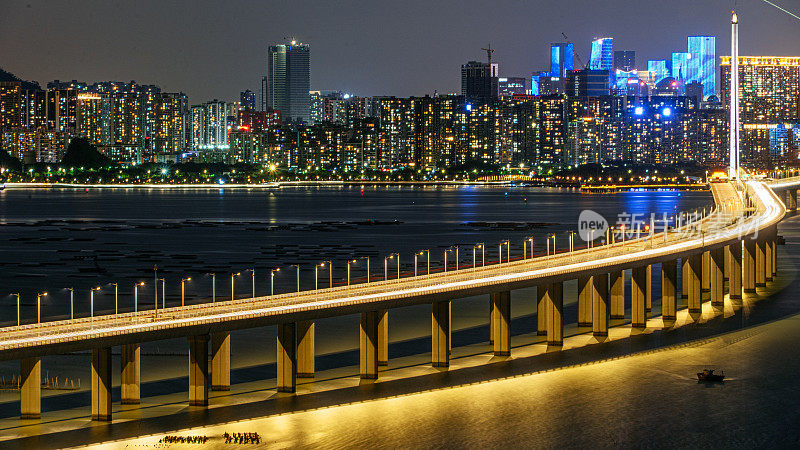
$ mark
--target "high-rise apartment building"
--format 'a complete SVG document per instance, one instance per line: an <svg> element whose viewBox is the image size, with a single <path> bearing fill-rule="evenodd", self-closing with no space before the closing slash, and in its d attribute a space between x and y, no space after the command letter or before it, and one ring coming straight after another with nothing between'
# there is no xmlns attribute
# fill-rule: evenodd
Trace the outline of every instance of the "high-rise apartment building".
<svg viewBox="0 0 800 450"><path fill-rule="evenodd" d="M800 137L800 57L746 56L739 56L739 66L740 106L739 110L741 137L741 157L743 162L765 165L771 161L793 155L792 159L796 162L798 148L796 143ZM720 70L722 104L730 104L731 60L730 56L722 56Z"/></svg>
<svg viewBox="0 0 800 450"><path fill-rule="evenodd" d="M613 69L613 38L600 38L592 41L591 46L589 69L596 70L606 70L612 73Z"/></svg>
<svg viewBox="0 0 800 450"><path fill-rule="evenodd" d="M291 43L270 46L268 50L266 89L266 105L268 109L280 110L283 118L284 122L309 124L311 120L310 99L310 50L308 45L292 41Z"/></svg>
<svg viewBox="0 0 800 450"><path fill-rule="evenodd" d="M214 100L191 107L191 149L198 152L202 159L212 161L223 161L227 158L224 154L229 150L227 128L227 107L225 101Z"/></svg>
<svg viewBox="0 0 800 450"><path fill-rule="evenodd" d="M250 110L256 110L256 93L248 89L240 93L240 102L243 109Z"/></svg>
<svg viewBox="0 0 800 450"><path fill-rule="evenodd" d="M690 56L687 69L686 78L686 83L695 82L702 84L703 90L703 97L706 98L716 94L716 49L715 45L716 39L714 36L689 36L687 40L688 42L687 49Z"/></svg>
<svg viewBox="0 0 800 450"><path fill-rule="evenodd" d="M636 66L635 55L635 51L624 51L613 51L613 71L622 71L629 72L634 70Z"/></svg>

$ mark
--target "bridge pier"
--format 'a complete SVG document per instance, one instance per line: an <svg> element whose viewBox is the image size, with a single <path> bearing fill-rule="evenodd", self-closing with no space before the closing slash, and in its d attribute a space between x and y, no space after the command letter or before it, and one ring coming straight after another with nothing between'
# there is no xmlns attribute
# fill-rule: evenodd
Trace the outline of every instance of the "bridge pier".
<svg viewBox="0 0 800 450"><path fill-rule="evenodd" d="M729 298L733 300L738 300L742 299L742 241L737 241L736 243L727 246L728 264L726 266L729 278Z"/></svg>
<svg viewBox="0 0 800 450"><path fill-rule="evenodd" d="M209 381L208 362L208 351L209 335L198 335L188 337L189 349L189 402L190 406L208 406Z"/></svg>
<svg viewBox="0 0 800 450"><path fill-rule="evenodd" d="M92 350L91 378L91 419L94 421L112 421L112 400L111 396L112 368L111 347L101 347Z"/></svg>
<svg viewBox="0 0 800 450"><path fill-rule="evenodd" d="M766 241L763 236L759 236L756 240L756 262L755 285L757 287L766 287Z"/></svg>
<svg viewBox="0 0 800 450"><path fill-rule="evenodd" d="M624 319L625 307L625 271L623 270L618 272L613 272L609 275L610 281L610 319Z"/></svg>
<svg viewBox="0 0 800 450"><path fill-rule="evenodd" d="M631 308L632 322L631 326L634 328L642 328L646 327L647 314L646 311L646 298L649 287L646 282L647 280L647 266L633 267L631 273Z"/></svg>
<svg viewBox="0 0 800 450"><path fill-rule="evenodd" d="M608 334L609 308L609 292L608 288L609 278L607 273L592 276L592 322L593 336L598 337L606 337Z"/></svg>
<svg viewBox="0 0 800 450"><path fill-rule="evenodd" d="M774 278L777 274L778 265L777 264L777 226L772 228L770 244L772 248L771 257L772 255L772 277Z"/></svg>
<svg viewBox="0 0 800 450"><path fill-rule="evenodd" d="M710 278L711 259L710 250L702 252L702 274L700 279L701 281L701 292L710 292L711 288L711 276Z"/></svg>
<svg viewBox="0 0 800 450"><path fill-rule="evenodd" d="M441 301L432 303L432 367L449 367L450 345L450 324L451 320L450 313L450 301Z"/></svg>
<svg viewBox="0 0 800 450"><path fill-rule="evenodd" d="M277 392L286 393L294 393L296 390L297 366L297 324L294 322L278 323L277 328Z"/></svg>
<svg viewBox="0 0 800 450"><path fill-rule="evenodd" d="M588 327L592 326L592 312L593 304L592 299L593 285L592 276L587 277L579 277L577 281L578 285L578 327Z"/></svg>
<svg viewBox="0 0 800 450"><path fill-rule="evenodd" d="M315 375L315 321L299 321L297 324L297 372L296 376L302 378L313 378Z"/></svg>
<svg viewBox="0 0 800 450"><path fill-rule="evenodd" d="M22 380L20 383L20 415L21 419L37 419L41 418L41 360L38 356L34 358L25 358L20 361L20 376Z"/></svg>
<svg viewBox="0 0 800 450"><path fill-rule="evenodd" d="M495 356L510 356L510 291L495 292L490 295L493 307L492 317L494 334L493 337L493 352Z"/></svg>
<svg viewBox="0 0 800 450"><path fill-rule="evenodd" d="M662 273L662 320L667 321L676 320L677 302L677 270L678 260L663 261L661 265Z"/></svg>
<svg viewBox="0 0 800 450"><path fill-rule="evenodd" d="M121 346L121 404L139 404L141 396L140 391L140 344L126 344Z"/></svg>
<svg viewBox="0 0 800 450"><path fill-rule="evenodd" d="M650 313L652 309L652 265L648 265L646 268L646 284L647 288L645 294L645 307L646 317L650 318Z"/></svg>
<svg viewBox="0 0 800 450"><path fill-rule="evenodd" d="M789 189L787 190L788 200L788 209L792 211L798 210L797 209L797 189Z"/></svg>
<svg viewBox="0 0 800 450"><path fill-rule="evenodd" d="M688 297L690 289L689 287L690 271L689 257L682 257L681 260L681 294L680 298L685 301L688 301Z"/></svg>
<svg viewBox="0 0 800 450"><path fill-rule="evenodd" d="M388 310L378 310L378 366L388 366Z"/></svg>
<svg viewBox="0 0 800 450"><path fill-rule="evenodd" d="M212 356L211 367L211 390L216 391L230 391L230 332L217 332L211 334L211 352Z"/></svg>
<svg viewBox="0 0 800 450"><path fill-rule="evenodd" d="M378 373L379 319L379 311L361 312L360 329L360 375L361 379L378 379Z"/></svg>
<svg viewBox="0 0 800 450"><path fill-rule="evenodd" d="M545 299L545 294L547 289L546 285L539 285L536 287L537 295L537 335L542 336L547 336L547 305Z"/></svg>
<svg viewBox="0 0 800 450"><path fill-rule="evenodd" d="M773 279L774 269L773 270L774 258L773 254L774 250L774 237L773 232L771 227L770 229L766 230L765 241L765 281L770 283Z"/></svg>
<svg viewBox="0 0 800 450"><path fill-rule="evenodd" d="M545 294L545 300L547 307L547 344L554 346L563 346L563 282L556 282L548 285Z"/></svg>
<svg viewBox="0 0 800 450"><path fill-rule="evenodd" d="M710 256L709 278L711 305L714 306L720 307L724 306L724 254L725 249L721 247L713 249L708 252Z"/></svg>
<svg viewBox="0 0 800 450"><path fill-rule="evenodd" d="M702 254L695 254L688 257L688 278L687 282L688 286L688 309L689 313L701 313L702 309Z"/></svg>
<svg viewBox="0 0 800 450"><path fill-rule="evenodd" d="M743 291L746 293L755 293L756 281L756 245L755 240L748 237L743 238L743 250L742 261L743 273L742 277Z"/></svg>

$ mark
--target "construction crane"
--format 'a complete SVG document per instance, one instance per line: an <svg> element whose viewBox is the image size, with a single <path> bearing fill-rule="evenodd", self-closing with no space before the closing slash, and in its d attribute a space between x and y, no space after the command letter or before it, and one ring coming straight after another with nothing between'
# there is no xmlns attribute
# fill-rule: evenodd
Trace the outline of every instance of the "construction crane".
<svg viewBox="0 0 800 450"><path fill-rule="evenodd" d="M487 52L488 62L489 66L491 66L492 60L492 55L495 50L491 48L491 47L490 43L487 47L488 48L484 48L480 49L483 50Z"/></svg>
<svg viewBox="0 0 800 450"><path fill-rule="evenodd" d="M584 69L588 68L588 64L584 64L581 57L580 57L578 52L573 48L574 55L579 63L581 67L582 65ZM564 39L565 43L569 43L569 39L566 34L562 32L563 33L561 33Z"/></svg>

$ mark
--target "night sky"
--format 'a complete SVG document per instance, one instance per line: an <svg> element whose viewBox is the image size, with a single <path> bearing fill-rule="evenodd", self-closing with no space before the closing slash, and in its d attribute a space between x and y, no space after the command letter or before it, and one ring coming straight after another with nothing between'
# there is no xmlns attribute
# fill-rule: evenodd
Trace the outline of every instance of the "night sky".
<svg viewBox="0 0 800 450"><path fill-rule="evenodd" d="M22 78L46 83L52 79L89 81L118 80L160 85L166 91L184 91L192 104L215 98L233 101L243 89L259 90L260 78L266 71L266 47L291 35L311 46L312 89L345 91L360 95L388 95L407 96L460 91L460 64L470 60L486 60L482 48L491 42L502 76L530 76L531 72L548 68L549 43L562 41L562 31L576 44L576 52L587 62L591 38L606 36L615 37L615 50L636 50L638 68L646 68L646 59L669 59L672 51L686 51L686 35L700 34L717 35L717 55L729 54L731 1L701 0L624 1L586 0L515 1L466 0L456 1L204 1L3 1L0 11L0 66ZM738 0L741 55L800 55L800 22L757 0ZM788 9L800 12L798 0L775 0Z"/></svg>

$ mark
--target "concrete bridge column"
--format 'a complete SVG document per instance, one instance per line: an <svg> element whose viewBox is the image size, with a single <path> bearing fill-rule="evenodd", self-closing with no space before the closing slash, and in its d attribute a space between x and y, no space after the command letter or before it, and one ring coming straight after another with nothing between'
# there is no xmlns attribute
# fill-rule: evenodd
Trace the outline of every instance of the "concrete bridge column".
<svg viewBox="0 0 800 450"><path fill-rule="evenodd" d="M609 279L608 274L593 275L592 279L592 320L593 336L598 337L606 337L608 334L609 308L609 291L608 287Z"/></svg>
<svg viewBox="0 0 800 450"><path fill-rule="evenodd" d="M774 242L774 238L771 229L765 238L765 282L771 282L773 278L774 269L773 268L774 259L773 254L774 248L773 246Z"/></svg>
<svg viewBox="0 0 800 450"><path fill-rule="evenodd" d="M556 282L548 285L545 294L545 300L547 307L547 341L548 345L560 346L563 345L563 282Z"/></svg>
<svg viewBox="0 0 800 450"><path fill-rule="evenodd" d="M20 377L22 380L20 383L21 390L20 391L20 415L21 419L39 419L41 416L41 359L37 357L35 358L25 358L20 361Z"/></svg>
<svg viewBox="0 0 800 450"><path fill-rule="evenodd" d="M547 289L547 285L540 285L536 287L537 295L537 335L542 336L547 334L547 311L545 299L545 294Z"/></svg>
<svg viewBox="0 0 800 450"><path fill-rule="evenodd" d="M756 241L756 261L755 284L756 287L762 287L766 286L766 238L760 235Z"/></svg>
<svg viewBox="0 0 800 450"><path fill-rule="evenodd" d="M646 269L646 285L647 287L645 295L646 295L645 300L645 311L648 318L652 308L652 266L648 265Z"/></svg>
<svg viewBox="0 0 800 450"><path fill-rule="evenodd" d="M277 328L277 392L292 393L296 392L297 364L297 326L296 322L290 322L288 323L278 323Z"/></svg>
<svg viewBox="0 0 800 450"><path fill-rule="evenodd" d="M140 344L127 344L121 346L121 404L140 404Z"/></svg>
<svg viewBox="0 0 800 450"><path fill-rule="evenodd" d="M313 378L315 374L315 321L299 321L297 324L297 372L296 376L304 378Z"/></svg>
<svg viewBox="0 0 800 450"><path fill-rule="evenodd" d="M493 338L493 351L495 356L510 356L510 291L495 292L490 295L493 306L493 311L492 315L494 335Z"/></svg>
<svg viewBox="0 0 800 450"><path fill-rule="evenodd" d="M211 388L214 391L230 391L230 332L217 332L211 334L211 351L212 357Z"/></svg>
<svg viewBox="0 0 800 450"><path fill-rule="evenodd" d="M700 313L702 310L702 290L701 286L702 268L702 254L695 254L688 257L688 307L689 313Z"/></svg>
<svg viewBox="0 0 800 450"><path fill-rule="evenodd" d="M677 270L678 260L663 261L661 265L662 273L662 320L675 320L677 308Z"/></svg>
<svg viewBox="0 0 800 450"><path fill-rule="evenodd" d="M188 337L189 347L189 402L190 406L208 406L209 377L208 366L208 351L209 335L198 335Z"/></svg>
<svg viewBox="0 0 800 450"><path fill-rule="evenodd" d="M755 293L756 281L756 241L746 236L743 240L743 251L742 262L743 272L742 279L743 289L745 293Z"/></svg>
<svg viewBox="0 0 800 450"><path fill-rule="evenodd" d="M701 287L701 292L710 292L711 288L711 279L710 275L711 259L710 251L706 251L702 253L702 264Z"/></svg>
<svg viewBox="0 0 800 450"><path fill-rule="evenodd" d="M688 301L688 297L690 289L689 286L690 275L689 274L690 270L689 261L689 257L685 257L681 259L681 293L680 298L685 301Z"/></svg>
<svg viewBox="0 0 800 450"><path fill-rule="evenodd" d="M361 313L360 330L360 375L361 379L378 379L378 367L379 323L378 311L371 311L369 312Z"/></svg>
<svg viewBox="0 0 800 450"><path fill-rule="evenodd" d="M432 303L432 367L449 367L450 343L450 300Z"/></svg>
<svg viewBox="0 0 800 450"><path fill-rule="evenodd" d="M710 280L710 291L711 305L720 307L724 305L724 261L725 249L721 247L709 250L710 258L709 278Z"/></svg>
<svg viewBox="0 0 800 450"><path fill-rule="evenodd" d="M730 250L730 246L725 246L724 255L723 281L726 282L730 280L730 268L731 264L730 257L731 259Z"/></svg>
<svg viewBox="0 0 800 450"><path fill-rule="evenodd" d="M378 361L378 366L388 366L388 310L379 310L378 313Z"/></svg>
<svg viewBox="0 0 800 450"><path fill-rule="evenodd" d="M111 385L112 381L112 368L111 347L104 347L92 349L91 380L91 419L95 421L111 421L112 411Z"/></svg>
<svg viewBox="0 0 800 450"><path fill-rule="evenodd" d="M577 281L578 285L578 327L587 327L592 326L592 293L593 289L592 282L592 277L579 277Z"/></svg>
<svg viewBox="0 0 800 450"><path fill-rule="evenodd" d="M727 251L729 266L728 272L729 276L729 298L733 300L737 300L742 298L742 241L738 241L735 243L727 246Z"/></svg>
<svg viewBox="0 0 800 450"><path fill-rule="evenodd" d="M613 272L609 275L610 281L610 319L624 319L625 305L625 270L617 272Z"/></svg>
<svg viewBox="0 0 800 450"><path fill-rule="evenodd" d="M770 243L772 250L771 254L772 258L772 265L771 263L772 271L772 277L774 278L777 274L777 267L778 269L777 260L777 227L775 227L772 233Z"/></svg>
<svg viewBox="0 0 800 450"><path fill-rule="evenodd" d="M797 208L797 189L789 189L787 192L789 201L788 204L788 209L793 211L798 209Z"/></svg>
<svg viewBox="0 0 800 450"><path fill-rule="evenodd" d="M646 310L646 295L648 288L647 283L647 266L633 267L631 273L631 303L632 327L637 328L645 328L647 317Z"/></svg>

